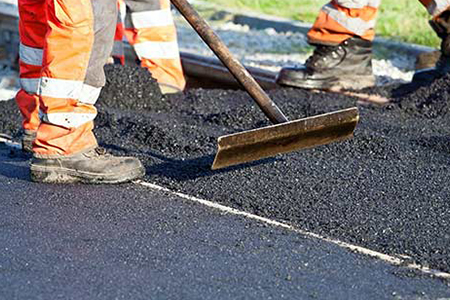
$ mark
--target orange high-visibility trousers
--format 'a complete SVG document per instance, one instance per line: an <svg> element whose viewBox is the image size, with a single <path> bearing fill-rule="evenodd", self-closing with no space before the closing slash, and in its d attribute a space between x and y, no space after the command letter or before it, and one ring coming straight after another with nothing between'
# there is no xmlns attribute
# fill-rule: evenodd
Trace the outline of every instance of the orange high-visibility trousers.
<svg viewBox="0 0 450 300"><path fill-rule="evenodd" d="M123 64L124 60L123 45L122 43L124 34L134 49L138 57L141 62L141 66L147 68L160 85L167 86L179 90L183 90L186 84L179 53L176 29L170 7L170 0L119 0L118 4L120 8L116 29L114 49L112 56L117 60Z"/></svg>
<svg viewBox="0 0 450 300"><path fill-rule="evenodd" d="M23 129L37 132L37 137L33 145L33 152L38 157L55 157L75 154L97 146L97 141L93 134L93 120L97 113L94 105L105 82L103 67L112 50L117 11L115 2L108 0L19 0L20 54L20 77L21 89L15 98L23 117Z"/></svg>
<svg viewBox="0 0 450 300"><path fill-rule="evenodd" d="M381 0L334 0L322 7L316 20L312 27L308 33L308 41L313 44L336 45L351 37L358 36L363 39L372 41L375 37L375 33L374 29L378 10ZM431 16L436 17L444 11L450 6L450 0L419 0L427 9Z"/></svg>
<svg viewBox="0 0 450 300"><path fill-rule="evenodd" d="M22 127L26 131L36 132L40 123L38 112L39 110L39 98L37 94L37 87L41 74L43 50L45 42L45 35L47 31L47 26L45 12L46 2L39 0L19 1L19 12L20 16L19 25L20 41L19 51L21 59L19 60L21 89L16 96L16 101L23 117Z"/></svg>

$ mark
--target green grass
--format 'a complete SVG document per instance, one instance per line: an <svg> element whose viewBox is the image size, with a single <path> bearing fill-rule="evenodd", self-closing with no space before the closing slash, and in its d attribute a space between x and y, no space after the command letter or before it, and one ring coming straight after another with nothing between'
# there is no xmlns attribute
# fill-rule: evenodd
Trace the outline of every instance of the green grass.
<svg viewBox="0 0 450 300"><path fill-rule="evenodd" d="M419 1L403 0L384 0L381 5L378 17L378 22L376 28L377 36L434 47L439 47L439 40L428 24L429 16L425 8L421 5ZM236 8L256 12L261 12L264 14L278 16L313 23L321 6L327 3L327 1L321 0L282 0L278 1L270 0L208 0L208 2L231 8Z"/></svg>

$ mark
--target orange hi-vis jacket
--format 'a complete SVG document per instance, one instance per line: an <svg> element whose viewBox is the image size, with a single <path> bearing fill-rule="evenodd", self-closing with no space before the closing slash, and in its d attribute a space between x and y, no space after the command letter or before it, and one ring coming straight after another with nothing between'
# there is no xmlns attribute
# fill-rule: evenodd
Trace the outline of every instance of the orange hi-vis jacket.
<svg viewBox="0 0 450 300"><path fill-rule="evenodd" d="M165 85L179 90L183 90L186 83L182 68L178 46L176 29L170 7L170 0L118 0L119 14L117 20L115 39L112 56L124 64L124 53L123 40L125 36L133 47L138 57L141 62L141 66L147 68L160 85Z"/></svg>
<svg viewBox="0 0 450 300"><path fill-rule="evenodd" d="M37 137L33 145L33 151L37 157L55 157L72 155L97 146L97 142L92 130L97 111L94 105L105 82L103 68L112 50L117 12L116 2L108 0L18 0L19 12L20 53L20 77L21 89L16 96L16 101L22 114L24 130L37 132Z"/></svg>
<svg viewBox="0 0 450 300"><path fill-rule="evenodd" d="M375 35L374 29L378 10L381 0L334 0L323 6L313 26L308 33L308 41L313 44L336 45L351 37L358 36L364 39L372 41ZM419 0L427 9L431 16L436 17L444 11L450 6L450 0Z"/></svg>

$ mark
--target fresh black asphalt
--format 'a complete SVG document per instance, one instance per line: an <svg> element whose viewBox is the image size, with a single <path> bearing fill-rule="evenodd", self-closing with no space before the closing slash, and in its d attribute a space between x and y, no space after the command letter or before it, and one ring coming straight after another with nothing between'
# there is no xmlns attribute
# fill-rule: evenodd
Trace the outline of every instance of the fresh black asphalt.
<svg viewBox="0 0 450 300"><path fill-rule="evenodd" d="M154 190L134 184L114 186L64 185L44 185L29 183L27 161L8 158L4 150L0 155L0 299L245 299L444 299L450 297L449 286L443 281L420 275L401 267L395 267L378 260L355 254L329 243L306 237L294 232L218 211L180 198L171 194Z"/></svg>
<svg viewBox="0 0 450 300"><path fill-rule="evenodd" d="M351 140L212 172L210 168L216 148L218 136L265 126L270 123L245 92L225 90L193 90L161 100L157 94L149 92L141 93L144 88L151 91L152 81L142 70L110 67L108 78L108 85L99 103L100 114L97 120L97 133L102 144L116 153L136 155L143 160L147 168L147 179L168 187L266 217L288 222L303 229L393 255L409 256L413 262L450 273L450 173L448 169L450 162L450 78L446 77L424 87L413 89L409 86L380 87L377 92L391 98L392 104L386 107L360 106L360 122ZM311 92L298 89L285 88L271 91L269 95L292 120L356 105L357 99L337 94ZM129 85L131 78L138 78L137 84Z"/></svg>
<svg viewBox="0 0 450 300"><path fill-rule="evenodd" d="M107 85L98 104L99 114L96 120L96 131L100 144L114 153L139 156L148 170L145 180L179 191L272 219L283 221L305 230L358 245L387 254L409 257L409 261L446 272L450 272L450 203L449 199L450 121L448 117L450 94L450 79L446 78L416 90L409 90L404 87L388 87L376 91L392 98L393 104L383 108L360 106L361 120L352 140L217 171L210 170L218 136L268 125L268 121L243 91L193 89L184 95L175 95L161 99L154 82L144 70L109 66ZM286 88L273 91L269 94L292 120L355 105L356 99L342 95L321 93ZM70 199L69 209L89 190L98 198L107 199L108 190L115 200L125 201L116 209L131 213L124 220L105 205L101 209L110 212L103 216L100 212L98 217L106 220L110 217L125 230L130 223L120 221L132 219L133 208L125 206L136 194L149 196L151 192L134 187L130 189L110 187L58 186L37 189L50 189L52 201ZM14 102L0 102L0 132L20 137L20 117ZM412 276L409 280L424 280L413 273L400 271L392 280ZM436 284L448 292L448 283L428 280L426 286ZM371 295L357 289L358 296L379 299L379 295ZM381 288L375 288L387 299L395 297ZM173 196L164 195L162 203L172 203ZM195 212L187 218L192 222L201 213ZM278 235L271 247L283 244ZM20 179L21 186L29 187L35 185ZM212 267L218 270L225 267L220 262ZM381 263L363 258L363 262ZM12 191L22 190L12 185ZM219 232L213 238L222 239ZM292 235L284 231L280 236ZM126 196L117 191L128 191ZM236 232L228 227L225 232ZM267 286L252 281L257 286ZM125 240L123 247L132 240ZM36 191L27 191L34 196ZM338 298L347 298L336 293ZM442 297L434 294L430 298ZM254 277L259 278L264 271ZM76 235L75 229L69 231ZM198 241L192 247L198 247Z"/></svg>

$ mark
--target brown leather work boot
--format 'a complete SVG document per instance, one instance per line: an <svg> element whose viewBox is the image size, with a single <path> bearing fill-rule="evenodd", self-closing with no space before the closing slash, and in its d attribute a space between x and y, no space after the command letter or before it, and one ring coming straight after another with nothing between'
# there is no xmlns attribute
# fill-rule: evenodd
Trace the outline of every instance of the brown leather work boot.
<svg viewBox="0 0 450 300"><path fill-rule="evenodd" d="M145 170L142 164L137 158L129 157L118 157L107 154L103 148L97 148L71 156L63 156L55 158L41 158L34 156L31 162L30 168L31 180L35 182L50 183L74 183L78 182L92 184L113 184L127 182L141 177L145 174Z"/></svg>
<svg viewBox="0 0 450 300"><path fill-rule="evenodd" d="M284 85L308 89L321 89L328 90L351 89L361 89L375 84L375 78L372 72L372 42L355 37L346 40L335 46L317 44L313 53L306 61L304 66L300 67L286 67L281 70L277 78L277 83Z"/></svg>

